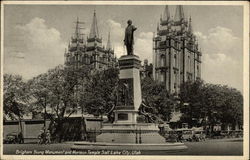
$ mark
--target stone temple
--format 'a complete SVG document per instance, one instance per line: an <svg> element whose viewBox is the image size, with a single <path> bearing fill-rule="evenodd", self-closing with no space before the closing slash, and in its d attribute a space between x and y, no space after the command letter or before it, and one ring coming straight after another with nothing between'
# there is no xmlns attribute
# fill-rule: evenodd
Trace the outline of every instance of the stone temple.
<svg viewBox="0 0 250 160"><path fill-rule="evenodd" d="M160 22L157 27L157 33L153 39L154 44L153 49L153 76L156 81L163 82L170 93L174 93L178 95L181 84L187 81L193 81L197 79L201 78L201 58L202 54L198 46L198 42L195 35L193 33L192 23L191 16L188 21L184 14L183 6L176 6L174 18L171 16L170 11L168 6L166 6L163 14L160 19Z"/></svg>
<svg viewBox="0 0 250 160"><path fill-rule="evenodd" d="M114 49L112 47L110 37L110 33L108 33L108 38L107 43L105 47L103 46L98 27L97 20L96 12L94 11L93 19L92 22L89 35L88 34L87 40L85 40L83 34L81 33L81 29L84 29L80 26L84 22L80 22L77 18L76 25L75 34L71 37L71 40L68 46L68 50L66 50L64 55L65 59L65 66L71 66L77 68L87 65L92 66L90 67L94 70L104 70L109 68L114 67L117 65L117 60L114 53Z"/></svg>

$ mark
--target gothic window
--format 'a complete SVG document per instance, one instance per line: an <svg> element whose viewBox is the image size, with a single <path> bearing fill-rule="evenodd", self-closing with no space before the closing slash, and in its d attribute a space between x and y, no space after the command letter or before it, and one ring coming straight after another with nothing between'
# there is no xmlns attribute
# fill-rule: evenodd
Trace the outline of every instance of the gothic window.
<svg viewBox="0 0 250 160"><path fill-rule="evenodd" d="M161 55L161 63L160 61L161 65L159 66L164 67L165 65L165 56L163 55Z"/></svg>
<svg viewBox="0 0 250 160"><path fill-rule="evenodd" d="M199 70L199 66L197 64L197 74L198 76L200 71Z"/></svg>
<svg viewBox="0 0 250 160"><path fill-rule="evenodd" d="M191 62L189 54L188 56L188 69L189 73L191 69Z"/></svg>
<svg viewBox="0 0 250 160"><path fill-rule="evenodd" d="M174 83L174 90L176 94L177 92L177 83Z"/></svg>
<svg viewBox="0 0 250 160"><path fill-rule="evenodd" d="M87 63L87 57L85 55L83 58L83 61L86 65Z"/></svg>
<svg viewBox="0 0 250 160"><path fill-rule="evenodd" d="M167 47L169 44L169 40L166 40Z"/></svg>
<svg viewBox="0 0 250 160"><path fill-rule="evenodd" d="M174 46L176 48L178 48L178 43L179 42L175 41Z"/></svg>
<svg viewBox="0 0 250 160"><path fill-rule="evenodd" d="M175 53L174 56L174 65L177 69L177 57Z"/></svg>
<svg viewBox="0 0 250 160"><path fill-rule="evenodd" d="M178 81L178 75L176 71L175 76L175 83L179 82Z"/></svg>
<svg viewBox="0 0 250 160"><path fill-rule="evenodd" d="M159 81L164 82L164 72L161 72L161 80Z"/></svg>

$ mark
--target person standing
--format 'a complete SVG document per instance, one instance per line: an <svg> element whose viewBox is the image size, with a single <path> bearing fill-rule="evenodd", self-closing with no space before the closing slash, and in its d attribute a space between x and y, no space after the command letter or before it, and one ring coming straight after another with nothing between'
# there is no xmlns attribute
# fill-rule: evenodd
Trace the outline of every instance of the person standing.
<svg viewBox="0 0 250 160"><path fill-rule="evenodd" d="M51 135L49 130L47 130L46 135L46 144L50 144L51 142Z"/></svg>

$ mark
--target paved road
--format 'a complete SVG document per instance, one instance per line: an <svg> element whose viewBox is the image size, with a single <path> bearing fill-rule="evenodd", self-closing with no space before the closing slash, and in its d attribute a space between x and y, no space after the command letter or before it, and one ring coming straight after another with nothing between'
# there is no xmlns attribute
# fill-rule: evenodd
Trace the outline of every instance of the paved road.
<svg viewBox="0 0 250 160"><path fill-rule="evenodd" d="M178 153L171 153L171 155L242 155L243 153L243 142L238 140L232 139L224 139L220 140L208 140L204 142L186 142L184 143L188 146L188 150L186 152ZM67 154L70 149L71 145L72 147L72 143L63 143L59 144L42 145L34 144L4 144L3 151L4 154L34 154L44 154L46 149L47 150L47 154ZM156 155L164 155L164 152L157 152ZM151 154L155 154L153 153L148 153Z"/></svg>
<svg viewBox="0 0 250 160"><path fill-rule="evenodd" d="M242 140L234 139L220 139L216 140L208 140L204 142L186 142L185 144L187 145L188 149L186 153L186 154L191 155L243 155L243 144Z"/></svg>

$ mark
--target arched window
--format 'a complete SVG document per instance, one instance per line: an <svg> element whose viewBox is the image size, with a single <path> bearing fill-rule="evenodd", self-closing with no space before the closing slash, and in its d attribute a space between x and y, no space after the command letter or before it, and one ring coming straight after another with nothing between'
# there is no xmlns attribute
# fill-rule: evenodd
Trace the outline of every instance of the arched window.
<svg viewBox="0 0 250 160"><path fill-rule="evenodd" d="M165 66L165 56L163 55L161 55L160 60L160 66L163 67Z"/></svg>
<svg viewBox="0 0 250 160"><path fill-rule="evenodd" d="M188 70L190 73L191 69L191 62L190 55L188 55Z"/></svg>
<svg viewBox="0 0 250 160"><path fill-rule="evenodd" d="M177 56L178 55L174 54L174 67L178 68L177 67Z"/></svg>
<svg viewBox="0 0 250 160"><path fill-rule="evenodd" d="M164 77L164 72L161 72L160 76L161 74L160 82L164 82L165 78Z"/></svg>

